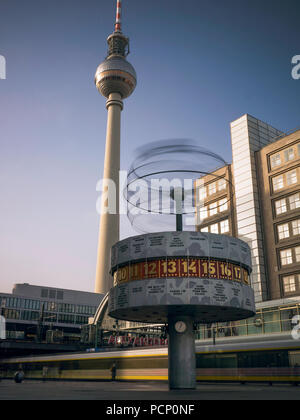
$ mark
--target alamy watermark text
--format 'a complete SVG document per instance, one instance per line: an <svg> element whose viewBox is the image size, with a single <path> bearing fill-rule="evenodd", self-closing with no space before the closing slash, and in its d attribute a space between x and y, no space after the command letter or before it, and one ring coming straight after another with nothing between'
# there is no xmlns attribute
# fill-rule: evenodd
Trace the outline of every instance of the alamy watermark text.
<svg viewBox="0 0 300 420"><path fill-rule="evenodd" d="M0 55L0 79L4 80L5 78L6 80L6 60L4 56Z"/></svg>
<svg viewBox="0 0 300 420"><path fill-rule="evenodd" d="M295 55L292 59L293 68L292 69L292 78L295 80L299 80L300 78L300 55Z"/></svg>

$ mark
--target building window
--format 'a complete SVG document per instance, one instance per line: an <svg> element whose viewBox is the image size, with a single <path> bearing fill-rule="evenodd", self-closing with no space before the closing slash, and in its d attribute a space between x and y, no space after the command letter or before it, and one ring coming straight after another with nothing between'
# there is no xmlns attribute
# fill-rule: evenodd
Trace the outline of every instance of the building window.
<svg viewBox="0 0 300 420"><path fill-rule="evenodd" d="M284 186L283 180L283 176L281 174L280 176L274 177L272 181L273 181L273 187L274 191L276 191L283 188Z"/></svg>
<svg viewBox="0 0 300 420"><path fill-rule="evenodd" d="M221 233L225 233L229 232L229 223L228 219L221 221L220 224L220 231Z"/></svg>
<svg viewBox="0 0 300 420"><path fill-rule="evenodd" d="M289 197L289 202L290 210L294 210L298 208L300 208L300 192Z"/></svg>
<svg viewBox="0 0 300 420"><path fill-rule="evenodd" d="M218 213L218 205L216 201L215 203L211 203L209 206L209 215L212 216Z"/></svg>
<svg viewBox="0 0 300 420"><path fill-rule="evenodd" d="M296 170L292 170L292 171L287 172L286 176L287 178L287 185L292 185L297 183L297 174Z"/></svg>
<svg viewBox="0 0 300 420"><path fill-rule="evenodd" d="M209 232L208 226L203 228L202 227L201 232Z"/></svg>
<svg viewBox="0 0 300 420"><path fill-rule="evenodd" d="M212 195L216 193L217 192L216 187L216 182L214 182L208 185L208 191L209 195Z"/></svg>
<svg viewBox="0 0 300 420"><path fill-rule="evenodd" d="M295 159L295 156L294 149L295 148L291 147L290 148L284 151L284 158L285 162L289 162L291 160Z"/></svg>
<svg viewBox="0 0 300 420"><path fill-rule="evenodd" d="M57 310L57 306L55 302L48 302L48 310L51 311L55 311Z"/></svg>
<svg viewBox="0 0 300 420"><path fill-rule="evenodd" d="M289 231L289 224L287 223L279 225L278 226L277 228L278 232L278 236L280 240L283 239L288 238L290 236Z"/></svg>
<svg viewBox="0 0 300 420"><path fill-rule="evenodd" d="M215 233L218 234L219 232L219 230L218 223L210 225L210 231L211 233Z"/></svg>
<svg viewBox="0 0 300 420"><path fill-rule="evenodd" d="M300 262L300 246L299 246L295 248L295 258L296 262Z"/></svg>
<svg viewBox="0 0 300 420"><path fill-rule="evenodd" d="M220 191L226 189L226 181L223 177L223 179L220 179L218 182L218 190Z"/></svg>
<svg viewBox="0 0 300 420"><path fill-rule="evenodd" d="M222 212L228 210L228 202L227 198L225 198L219 201L219 206L220 212Z"/></svg>
<svg viewBox="0 0 300 420"><path fill-rule="evenodd" d="M55 290L51 290L50 288L49 293L49 298L54 299L56 298L56 291Z"/></svg>
<svg viewBox="0 0 300 420"><path fill-rule="evenodd" d="M63 291L57 291L57 299L63 300Z"/></svg>
<svg viewBox="0 0 300 420"><path fill-rule="evenodd" d="M292 148L290 148L284 151L284 156L285 162L287 162L294 159L295 157L294 153L294 149Z"/></svg>
<svg viewBox="0 0 300 420"><path fill-rule="evenodd" d="M47 298L48 296L48 289L42 289L41 292L41 297L43 298Z"/></svg>
<svg viewBox="0 0 300 420"><path fill-rule="evenodd" d="M297 146L298 152L298 156L300 156L300 142Z"/></svg>
<svg viewBox="0 0 300 420"><path fill-rule="evenodd" d="M7 309L3 309L3 316L8 319L16 320L20 319L20 311L18 311L14 309L9 309L5 308Z"/></svg>
<svg viewBox="0 0 300 420"><path fill-rule="evenodd" d="M286 198L279 200L275 202L275 205L276 215L279 215L284 213L288 210L287 209Z"/></svg>
<svg viewBox="0 0 300 420"><path fill-rule="evenodd" d="M295 292L296 290L296 285L295 276L285 276L287 277L283 277L283 283L284 293L288 293Z"/></svg>
<svg viewBox="0 0 300 420"><path fill-rule="evenodd" d="M40 308L40 301L33 300L27 299L25 299L24 304L24 308L27 309L32 309L39 310Z"/></svg>
<svg viewBox="0 0 300 420"><path fill-rule="evenodd" d="M31 311L22 311L22 319L32 321L36 321L38 320L40 316L39 312Z"/></svg>
<svg viewBox="0 0 300 420"><path fill-rule="evenodd" d="M273 168L280 165L281 164L281 160L280 153L276 154L271 156L271 168Z"/></svg>
<svg viewBox="0 0 300 420"><path fill-rule="evenodd" d="M76 324L87 324L88 322L88 317L82 316L76 316Z"/></svg>
<svg viewBox="0 0 300 420"><path fill-rule="evenodd" d="M199 188L199 200L204 200L207 196L206 189L207 188L203 186Z"/></svg>
<svg viewBox="0 0 300 420"><path fill-rule="evenodd" d="M204 207L199 207L198 210L199 219L200 221L206 219L208 216L208 211L207 206L202 206Z"/></svg>
<svg viewBox="0 0 300 420"><path fill-rule="evenodd" d="M281 266L291 264L293 263L292 254L292 249L288 249L284 250L281 250L280 252Z"/></svg>
<svg viewBox="0 0 300 420"><path fill-rule="evenodd" d="M74 324L75 320L75 319L74 315L66 314L59 314L58 319L58 323L67 323Z"/></svg>
<svg viewBox="0 0 300 420"><path fill-rule="evenodd" d="M293 235L300 235L300 219L299 219L292 221L292 225Z"/></svg>

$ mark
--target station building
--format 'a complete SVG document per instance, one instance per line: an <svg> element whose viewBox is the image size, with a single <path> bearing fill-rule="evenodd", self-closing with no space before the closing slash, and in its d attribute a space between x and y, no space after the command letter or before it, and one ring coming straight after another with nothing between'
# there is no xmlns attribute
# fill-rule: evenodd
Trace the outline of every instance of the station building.
<svg viewBox="0 0 300 420"><path fill-rule="evenodd" d="M5 318L6 324L6 338L14 340L32 339L45 340L51 342L56 341L79 341L81 336L81 326L88 323L89 317L93 316L104 295L94 293L41 286L26 284L15 284L11 293L0 293L0 315Z"/></svg>

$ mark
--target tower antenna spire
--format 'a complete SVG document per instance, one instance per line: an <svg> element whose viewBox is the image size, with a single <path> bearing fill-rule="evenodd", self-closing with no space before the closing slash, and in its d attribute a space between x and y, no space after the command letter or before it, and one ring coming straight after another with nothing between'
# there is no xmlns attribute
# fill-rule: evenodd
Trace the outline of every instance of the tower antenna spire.
<svg viewBox="0 0 300 420"><path fill-rule="evenodd" d="M122 0L117 0L116 18L115 27L115 31L113 32L122 32L121 29L121 18L122 4Z"/></svg>

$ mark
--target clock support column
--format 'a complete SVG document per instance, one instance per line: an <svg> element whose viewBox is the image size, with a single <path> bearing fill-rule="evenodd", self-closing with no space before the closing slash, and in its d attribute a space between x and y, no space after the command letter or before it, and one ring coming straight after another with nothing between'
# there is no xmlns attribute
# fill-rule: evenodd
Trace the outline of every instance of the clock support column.
<svg viewBox="0 0 300 420"><path fill-rule="evenodd" d="M183 316L177 315L175 316L169 316L168 321L169 338L168 345L169 365L168 369L169 381L169 389L196 389L196 361L195 348L194 325L194 321L192 317L184 315Z"/></svg>

